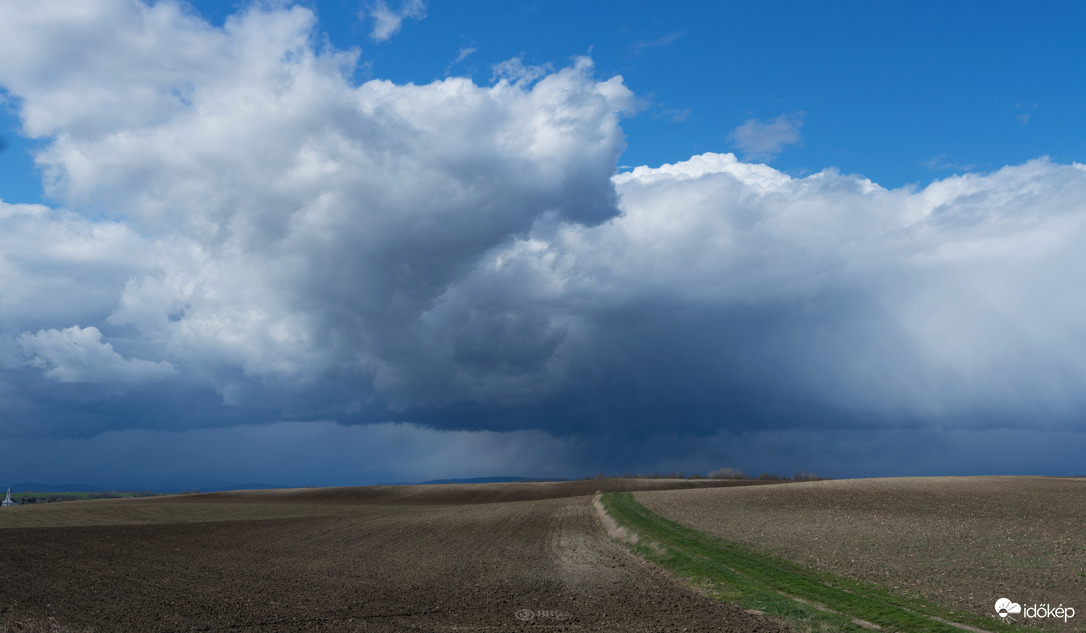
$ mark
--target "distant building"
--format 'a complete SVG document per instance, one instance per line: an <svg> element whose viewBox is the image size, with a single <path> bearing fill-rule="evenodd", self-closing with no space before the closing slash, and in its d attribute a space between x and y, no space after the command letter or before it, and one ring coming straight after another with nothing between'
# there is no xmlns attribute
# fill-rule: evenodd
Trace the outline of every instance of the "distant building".
<svg viewBox="0 0 1086 633"><path fill-rule="evenodd" d="M11 498L11 489L9 485L5 499L0 503L0 507L5 507L17 505L15 501Z"/></svg>

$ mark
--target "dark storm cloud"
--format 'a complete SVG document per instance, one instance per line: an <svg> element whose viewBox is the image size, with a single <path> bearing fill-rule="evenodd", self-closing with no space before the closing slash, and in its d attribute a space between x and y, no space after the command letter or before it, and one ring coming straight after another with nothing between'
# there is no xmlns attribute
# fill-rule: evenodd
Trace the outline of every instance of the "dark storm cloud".
<svg viewBox="0 0 1086 633"><path fill-rule="evenodd" d="M569 432L588 428L641 436L661 426L701 433L738 428L906 427L932 423L974 428L1012 424L1059 427L1073 421L1086 404L1074 386L1084 369L1062 346L1077 339L1074 319L1086 306L1070 271L1082 220L1083 169L1037 162L984 176L947 179L921 191L888 191L862 179L828 172L800 180L726 156L705 155L683 164L642 171L616 179L623 215L597 227L566 225L551 236L526 237L489 256L469 277L454 284L431 313L437 343L416 374L428 377L410 400L440 404L457 399L517 407L486 414L483 406L453 417L457 423L543 424ZM473 353L488 335L501 342L488 356ZM519 393L546 394L522 407L514 398ZM502 315L499 329L484 314ZM411 389L407 380L390 388Z"/></svg>

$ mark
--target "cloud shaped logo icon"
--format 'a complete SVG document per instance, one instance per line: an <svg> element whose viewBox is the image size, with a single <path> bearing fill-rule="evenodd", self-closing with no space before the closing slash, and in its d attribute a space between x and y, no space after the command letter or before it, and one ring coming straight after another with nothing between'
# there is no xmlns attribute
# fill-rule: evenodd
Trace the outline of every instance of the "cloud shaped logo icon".
<svg viewBox="0 0 1086 633"><path fill-rule="evenodd" d="M995 602L995 610L1001 618L1005 618L1012 614L1020 614L1022 610L1021 605L1006 598L1001 598Z"/></svg>

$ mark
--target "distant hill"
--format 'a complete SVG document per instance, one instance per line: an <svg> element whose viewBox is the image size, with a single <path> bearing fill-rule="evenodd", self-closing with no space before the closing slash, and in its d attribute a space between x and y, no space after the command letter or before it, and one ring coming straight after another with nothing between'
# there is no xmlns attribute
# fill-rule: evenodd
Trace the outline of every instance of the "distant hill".
<svg viewBox="0 0 1086 633"><path fill-rule="evenodd" d="M238 484L226 487L208 489L208 491L227 491L250 490L263 490L288 488L291 486L286 486L274 484L258 483L245 483L243 484Z"/></svg>
<svg viewBox="0 0 1086 633"><path fill-rule="evenodd" d="M496 483L521 482L540 481L539 479L533 478L504 476L506 477L490 477L468 478L439 479L422 482L417 485L446 484L460 484L483 483ZM548 479L545 481L566 481L559 479Z"/></svg>
<svg viewBox="0 0 1086 633"><path fill-rule="evenodd" d="M105 488L84 484L68 484L52 485L34 482L26 482L11 485L12 493L31 492L53 493L74 492L141 492L144 488ZM536 478L509 476L500 476L496 477L458 478L437 479L421 482L399 482L385 485L421 485L444 484L475 484L542 481ZM224 486L198 487L201 492L209 492L295 488L303 486L253 482ZM157 493L169 493L188 492L193 488L156 488L149 491ZM569 481L564 479L547 479L544 481ZM6 488L0 485L0 497Z"/></svg>
<svg viewBox="0 0 1086 633"><path fill-rule="evenodd" d="M100 492L105 491L101 488L84 484L70 484L50 485L32 482L25 482L11 485L12 492L48 492L52 493L67 492Z"/></svg>

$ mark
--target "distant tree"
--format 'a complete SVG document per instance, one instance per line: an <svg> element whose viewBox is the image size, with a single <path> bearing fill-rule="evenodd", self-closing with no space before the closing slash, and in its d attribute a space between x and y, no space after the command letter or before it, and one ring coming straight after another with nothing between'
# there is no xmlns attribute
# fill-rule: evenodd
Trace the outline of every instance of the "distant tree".
<svg viewBox="0 0 1086 633"><path fill-rule="evenodd" d="M745 479L746 477L740 469L729 468L722 468L712 471L708 475L708 477L714 479Z"/></svg>

